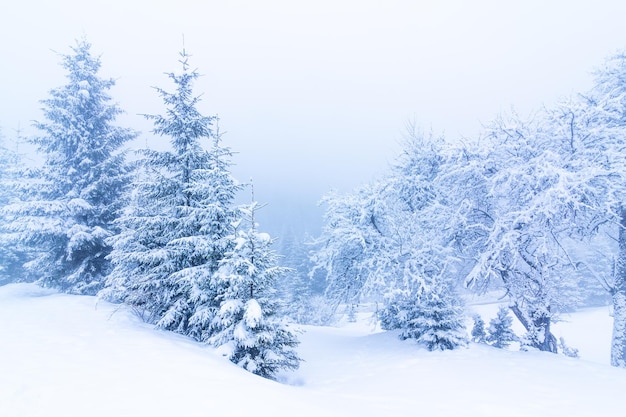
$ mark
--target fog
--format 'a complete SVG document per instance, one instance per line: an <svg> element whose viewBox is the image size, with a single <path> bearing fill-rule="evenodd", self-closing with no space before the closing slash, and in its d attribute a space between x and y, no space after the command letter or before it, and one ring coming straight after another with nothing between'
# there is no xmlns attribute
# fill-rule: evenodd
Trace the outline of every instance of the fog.
<svg viewBox="0 0 626 417"><path fill-rule="evenodd" d="M347 191L381 173L400 150L404 126L409 120L452 139L478 134L481 124L513 105L523 114L590 85L590 72L606 56L625 46L625 1L397 1L338 0L294 1L238 1L22 0L3 5L0 15L0 126L6 139L34 133L30 122L41 118L39 100L46 98L49 90L65 83L58 53L68 53L75 39L85 36L102 59L102 75L116 78L117 84L110 93L127 113L118 122L143 132L135 146L158 146L159 141L150 134L151 126L139 114L163 112L162 102L152 87L173 88L164 73L178 70L178 52L184 47L192 56L191 64L202 74L195 91L203 94L202 113L220 115L225 144L236 150L234 174L242 182L254 179L257 200L267 203L261 222L277 234L287 225L315 232L320 220L316 202L330 189Z"/></svg>

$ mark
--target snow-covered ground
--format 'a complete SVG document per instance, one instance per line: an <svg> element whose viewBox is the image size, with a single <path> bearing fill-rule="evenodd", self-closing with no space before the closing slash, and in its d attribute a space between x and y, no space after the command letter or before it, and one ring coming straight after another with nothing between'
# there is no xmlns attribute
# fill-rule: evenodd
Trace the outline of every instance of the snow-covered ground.
<svg viewBox="0 0 626 417"><path fill-rule="evenodd" d="M56 416L150 416L421 416L569 416L616 416L624 412L623 397L626 392L626 370L609 367L608 351L611 325L608 308L591 309L573 314L555 328L555 332L580 351L582 358L576 359L546 353L506 351L474 344L467 349L442 352L427 352L410 341L400 341L393 332L379 332L366 317L357 322L336 327L304 326L299 351L305 361L298 371L281 375L282 384L257 377L242 370L218 355L214 350L173 334L154 330L139 320L127 309L88 297L65 295L26 284L12 284L0 288L0 417ZM493 304L473 307L488 321L497 309Z"/></svg>

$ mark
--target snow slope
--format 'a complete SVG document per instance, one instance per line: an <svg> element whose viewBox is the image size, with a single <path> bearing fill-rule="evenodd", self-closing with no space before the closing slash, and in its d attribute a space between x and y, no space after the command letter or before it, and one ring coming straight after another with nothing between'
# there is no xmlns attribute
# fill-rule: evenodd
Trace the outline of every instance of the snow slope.
<svg viewBox="0 0 626 417"><path fill-rule="evenodd" d="M452 352L426 352L410 341L400 341L393 332L373 332L366 321L336 328L304 326L299 351L305 361L300 370L282 375L284 384L262 379L237 368L211 349L174 334L152 330L126 309L90 297L65 295L26 284L12 284L0 288L0 416L15 417L46 416L318 416L409 416L424 415L447 416L613 416L621 413L626 385L626 372L589 359L573 359L540 352L522 353L475 345ZM570 345L584 349L573 342L577 338L593 345L608 345L610 333L600 335L609 320L606 309L596 309L573 315L563 330ZM600 338L590 343L584 336L585 326L592 326ZM603 324L599 327L593 320L601 318ZM603 350L587 349L594 355Z"/></svg>

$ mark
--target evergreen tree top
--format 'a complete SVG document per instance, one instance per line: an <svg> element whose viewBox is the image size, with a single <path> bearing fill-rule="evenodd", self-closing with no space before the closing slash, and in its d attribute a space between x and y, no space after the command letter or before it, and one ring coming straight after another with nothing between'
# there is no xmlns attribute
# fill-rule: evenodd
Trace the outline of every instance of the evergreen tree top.
<svg viewBox="0 0 626 417"><path fill-rule="evenodd" d="M62 63L63 67L68 70L66 76L71 84L84 82L94 78L99 71L101 66L100 56L94 57L91 53L91 49L92 45L84 38L76 41L76 45L70 47L74 55L62 55ZM110 87L115 84L114 79L108 79L104 80L100 80L105 86Z"/></svg>
<svg viewBox="0 0 626 417"><path fill-rule="evenodd" d="M180 156L187 154L199 152L200 146L199 139L204 138L213 138L217 140L212 129L212 125L217 118L216 116L203 116L196 107L200 101L200 96L193 96L193 83L200 76L196 69L190 70L189 61L190 55L183 49L180 53L180 63L183 70L179 73L170 72L166 74L175 84L175 92L170 92L158 87L154 87L162 98L166 106L166 115L143 115L148 119L153 120L154 124L153 134L171 137L171 143L176 154Z"/></svg>
<svg viewBox="0 0 626 417"><path fill-rule="evenodd" d="M33 125L41 131L42 135L31 139L41 153L46 155L48 166L71 165L70 173L77 171L84 171L107 159L125 143L135 138L138 134L129 129L125 129L111 125L118 115L124 113L107 92L116 82L111 78L103 78L99 76L100 58L91 54L91 44L84 39L76 40L76 45L71 47L72 53L62 56L61 64L66 71L67 83L50 91L48 98L41 100L45 121L36 121Z"/></svg>

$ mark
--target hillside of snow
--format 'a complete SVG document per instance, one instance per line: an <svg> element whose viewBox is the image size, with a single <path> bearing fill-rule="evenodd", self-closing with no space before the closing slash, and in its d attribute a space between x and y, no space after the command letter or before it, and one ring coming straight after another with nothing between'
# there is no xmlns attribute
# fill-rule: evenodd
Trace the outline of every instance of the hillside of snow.
<svg viewBox="0 0 626 417"><path fill-rule="evenodd" d="M304 361L299 371L281 374L281 383L263 379L236 367L212 349L175 334L153 330L126 308L100 301L93 297L64 295L29 284L12 284L0 287L0 416L15 417L48 416L78 417L149 416L414 416L418 415L486 417L549 416L616 416L624 410L622 396L626 390L626 370L609 367L608 362L611 322L607 307L590 309L565 317L567 321L556 326L555 334L564 336L568 344L580 350L580 360L547 353L509 351L473 344L469 348L443 352L428 352L409 341L400 341L394 332L379 332L365 315L357 322L334 327L303 326L298 350ZM496 313L493 305L473 306L487 320Z"/></svg>

